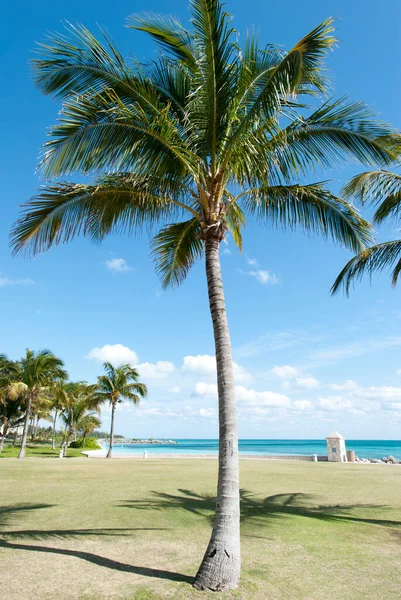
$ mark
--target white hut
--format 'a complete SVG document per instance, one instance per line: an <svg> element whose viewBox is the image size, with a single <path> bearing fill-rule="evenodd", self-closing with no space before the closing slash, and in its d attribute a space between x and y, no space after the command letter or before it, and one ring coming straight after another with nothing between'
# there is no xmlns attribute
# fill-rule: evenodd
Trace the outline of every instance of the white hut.
<svg viewBox="0 0 401 600"><path fill-rule="evenodd" d="M334 430L326 439L327 445L328 461L333 462L347 462L345 439L341 434Z"/></svg>

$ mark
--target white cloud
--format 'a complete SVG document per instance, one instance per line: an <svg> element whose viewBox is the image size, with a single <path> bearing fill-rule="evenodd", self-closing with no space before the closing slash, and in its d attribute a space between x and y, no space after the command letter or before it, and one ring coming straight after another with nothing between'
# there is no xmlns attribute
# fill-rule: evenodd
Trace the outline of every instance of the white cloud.
<svg viewBox="0 0 401 600"><path fill-rule="evenodd" d="M201 382L197 382L194 390L193 395L198 396L217 396L217 384Z"/></svg>
<svg viewBox="0 0 401 600"><path fill-rule="evenodd" d="M333 411L339 411L353 409L353 405L352 401L342 396L332 396L330 397L323 397L319 398L319 405L322 410Z"/></svg>
<svg viewBox="0 0 401 600"><path fill-rule="evenodd" d="M258 392L253 389L247 388L243 386L236 386L235 389L237 400L241 402L245 402L253 406L262 406L285 407L290 405L290 399L285 395L269 391ZM216 384L201 382L196 383L193 395L204 397L211 397L216 398L218 391Z"/></svg>
<svg viewBox="0 0 401 600"><path fill-rule="evenodd" d="M354 390L358 388L358 384L352 380L348 380L341 384L334 384L330 385L330 389L339 391L344 390Z"/></svg>
<svg viewBox="0 0 401 600"><path fill-rule="evenodd" d="M131 271L133 270L127 263L125 259L121 258L114 258L107 260L105 263L106 269L111 271L115 273L122 272Z"/></svg>
<svg viewBox="0 0 401 600"><path fill-rule="evenodd" d="M307 376L303 377L297 378L295 380L296 385L299 387L310 390L317 388L319 385L319 380L311 376Z"/></svg>
<svg viewBox="0 0 401 600"><path fill-rule="evenodd" d="M7 277L0 277L0 287L3 287L17 285L33 285L34 283L35 282L31 279L27 278L18 279L14 279Z"/></svg>
<svg viewBox="0 0 401 600"><path fill-rule="evenodd" d="M216 377L216 360L214 356L206 355L197 355L195 356L185 356L183 360L182 369L183 371L199 375L203 375ZM236 382L244 383L248 383L252 381L251 375L242 367L233 361L234 378Z"/></svg>
<svg viewBox="0 0 401 600"><path fill-rule="evenodd" d="M383 338L366 339L353 342L341 346L333 347L328 347L316 352L309 354L306 358L318 364L322 364L341 361L342 360L373 353L389 348L399 346L401 345L401 336L388 336Z"/></svg>
<svg viewBox="0 0 401 600"><path fill-rule="evenodd" d="M277 365L270 369L270 373L271 373L281 379L284 379L293 378L299 375L300 375L300 371L297 369L289 365L277 366Z"/></svg>
<svg viewBox="0 0 401 600"><path fill-rule="evenodd" d="M398 369L396 373L399 377L401 374L401 369Z"/></svg>
<svg viewBox="0 0 401 600"><path fill-rule="evenodd" d="M112 345L105 345L101 347L96 347L89 351L85 358L96 360L102 362L109 362L114 366L128 363L133 366L138 363L138 357L135 351L121 344L116 344Z"/></svg>
<svg viewBox="0 0 401 600"><path fill-rule="evenodd" d="M269 391L265 391L259 392L243 386L235 386L237 400L246 402L252 405L285 407L290 405L290 399L286 396L282 394Z"/></svg>
<svg viewBox="0 0 401 600"><path fill-rule="evenodd" d="M191 372L199 374L215 374L216 370L216 361L214 356L206 355L199 355L195 356L185 356L183 360L182 370Z"/></svg>
<svg viewBox="0 0 401 600"><path fill-rule="evenodd" d="M230 250L228 248L224 248L223 253L227 255L231 255L232 254Z"/></svg>
<svg viewBox="0 0 401 600"><path fill-rule="evenodd" d="M200 408L199 411L199 415L202 417L214 417L216 413L215 414L215 409L211 408Z"/></svg>
<svg viewBox="0 0 401 600"><path fill-rule="evenodd" d="M181 388L180 387L176 385L167 390L168 392L169 393L176 394L181 392Z"/></svg>
<svg viewBox="0 0 401 600"><path fill-rule="evenodd" d="M278 283L279 283L279 281L277 277L274 273L268 272L270 271L259 269L261 270L253 271L249 271L249 275L255 278L263 285L269 284L274 285Z"/></svg>
<svg viewBox="0 0 401 600"><path fill-rule="evenodd" d="M394 400L401 400L401 387L383 386L371 386L366 388L360 388L352 392L352 396L359 398L366 399L375 400L379 401L386 402Z"/></svg>
<svg viewBox="0 0 401 600"><path fill-rule="evenodd" d="M163 379L171 375L175 371L175 367L173 363L168 361L159 361L154 364L147 362L136 365L141 378L144 380L151 379Z"/></svg>
<svg viewBox="0 0 401 600"><path fill-rule="evenodd" d="M257 260L253 258L253 259L248 258L247 260L247 264L253 266L257 266Z"/></svg>
<svg viewBox="0 0 401 600"><path fill-rule="evenodd" d="M308 400L297 400L299 401L294 401L294 408L297 410L301 411L310 410L312 407L312 403Z"/></svg>

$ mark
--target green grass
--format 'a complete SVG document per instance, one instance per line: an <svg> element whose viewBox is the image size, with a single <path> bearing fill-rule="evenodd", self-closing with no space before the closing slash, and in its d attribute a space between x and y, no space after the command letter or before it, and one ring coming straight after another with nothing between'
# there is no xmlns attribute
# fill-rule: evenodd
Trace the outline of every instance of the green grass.
<svg viewBox="0 0 401 600"><path fill-rule="evenodd" d="M56 449L53 450L50 443L47 442L41 443L34 442L36 443L28 443L26 449L26 457L54 457L59 458L60 446L59 441L56 445ZM10 443L6 444L2 453L0 453L0 459L5 458L17 458L20 450L19 446L14 447ZM76 457L82 457L82 448L77 449L75 448L68 448L67 453L67 458Z"/></svg>
<svg viewBox="0 0 401 600"><path fill-rule="evenodd" d="M197 459L175 460L152 460L118 459L111 461L90 459L60 460L32 458L24 461L4 460L0 462L0 571L2 596L8 600L118 600L190 600L204 598L266 600L392 600L400 597L401 583L401 468L396 466L289 462L285 461L241 461L243 571L240 589L226 594L202 594L192 589L191 581L201 560L210 534L217 461Z"/></svg>

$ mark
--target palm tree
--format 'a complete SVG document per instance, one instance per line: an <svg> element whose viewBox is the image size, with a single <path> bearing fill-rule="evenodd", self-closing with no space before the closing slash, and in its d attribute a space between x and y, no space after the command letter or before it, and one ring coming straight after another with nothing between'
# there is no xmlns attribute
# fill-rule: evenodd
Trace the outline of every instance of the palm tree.
<svg viewBox="0 0 401 600"><path fill-rule="evenodd" d="M401 214L401 175L383 170L377 170L363 173L350 180L343 190L345 196L356 200L363 204L368 203L376 207L373 222L379 225L387 218L395 220L399 222ZM397 239L388 242L380 243L364 249L348 262L337 278L332 288L332 293L336 293L343 286L348 294L352 283L362 278L367 272L370 276L374 271L380 271L387 268L392 268L392 285L396 287L401 271L401 240Z"/></svg>
<svg viewBox="0 0 401 600"><path fill-rule="evenodd" d="M11 399L9 395L9 388L10 384L17 374L18 370L16 363L7 359L6 355L0 353L0 453L3 451L4 443L10 428L18 427L22 421L23 413L20 398Z"/></svg>
<svg viewBox="0 0 401 600"><path fill-rule="evenodd" d="M93 432L93 431L101 426L101 420L97 417L93 415L87 414L80 420L78 428L82 435L82 448L85 448L85 444L87 436Z"/></svg>
<svg viewBox="0 0 401 600"><path fill-rule="evenodd" d="M247 215L290 229L299 227L309 233L324 235L358 253L372 238L368 224L349 203L331 193L324 182L303 183L314 170L353 160L369 165L386 164L394 160L396 130L374 118L364 104L341 99L325 99L316 110L309 109L300 96L322 99L328 84L324 75L324 58L336 43L331 19L325 20L287 52L270 45L261 47L255 34L248 35L242 48L220 0L191 0L192 31L187 31L177 19L155 15L131 16L128 27L148 33L163 51L159 57L145 65L126 61L107 34L99 41L84 26L70 27L67 35L51 35L40 48L41 55L33 63L35 81L42 91L64 101L60 120L52 129L39 167L43 177L51 179L77 174L97 174L92 184L51 181L29 202L12 232L14 252L24 250L34 255L82 234L97 242L114 232L133 234L143 229L160 227L151 244L162 286L179 285L197 259L205 255L208 292L215 340L219 406L219 468L216 513L211 539L194 583L197 589L225 590L237 587L240 571L239 510L239 475L236 407L231 350L219 256L220 244L229 231L239 249L242 245L241 233Z"/></svg>
<svg viewBox="0 0 401 600"><path fill-rule="evenodd" d="M106 374L98 378L98 394L103 402L109 402L112 410L111 415L110 442L109 449L106 458L111 458L114 441L114 428L115 410L118 403L122 403L124 399L128 399L135 404L139 404L141 398L147 397L147 386L143 383L138 382L139 374L136 369L127 364L123 364L115 368L110 362L104 362L104 367Z"/></svg>
<svg viewBox="0 0 401 600"><path fill-rule="evenodd" d="M32 406L43 398L56 379L66 378L67 374L63 367L63 362L48 350L43 350L36 352L27 349L26 354L18 363L18 373L15 380L9 385L9 395L12 400L22 396L24 400L25 419L20 451L18 457L22 459L25 455L29 423L31 418Z"/></svg>
<svg viewBox="0 0 401 600"><path fill-rule="evenodd" d="M55 450L55 441L57 421L58 416L60 412L66 405L68 401L68 386L69 384L63 381L58 381L55 385L51 391L52 403L52 409L54 412L53 416L52 439L52 449Z"/></svg>
<svg viewBox="0 0 401 600"><path fill-rule="evenodd" d="M65 426L64 455L66 454L69 443L72 437L76 438L77 433L81 426L81 423L88 417L94 418L98 415L100 411L99 407L102 399L97 396L96 385L89 385L85 382L70 382L64 386L65 394L64 404L60 414L60 417Z"/></svg>

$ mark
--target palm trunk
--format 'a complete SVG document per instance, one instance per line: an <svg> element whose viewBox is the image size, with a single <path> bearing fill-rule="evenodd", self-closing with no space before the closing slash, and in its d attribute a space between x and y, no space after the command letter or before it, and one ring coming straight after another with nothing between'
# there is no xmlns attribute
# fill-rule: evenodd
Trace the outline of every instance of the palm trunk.
<svg viewBox="0 0 401 600"><path fill-rule="evenodd" d="M83 435L82 442L82 446L83 450L85 448L85 444L87 435L87 433L84 433Z"/></svg>
<svg viewBox="0 0 401 600"><path fill-rule="evenodd" d="M240 575L240 523L238 440L235 393L232 362L231 344L228 326L219 255L220 239L215 237L208 237L205 242L206 260L206 270L210 308L213 324L216 353L218 391L219 403L219 465L216 510L213 529L210 541L194 582L195 589L219 591L233 589L238 586Z"/></svg>
<svg viewBox="0 0 401 600"><path fill-rule="evenodd" d="M52 437L52 449L54 450L56 449L55 444L56 423L57 421L57 419L58 411L56 408L55 413L54 422L53 426Z"/></svg>
<svg viewBox="0 0 401 600"><path fill-rule="evenodd" d="M18 431L19 425L18 427L17 425L16 430L13 442L13 446L14 448L17 444L18 435Z"/></svg>
<svg viewBox="0 0 401 600"><path fill-rule="evenodd" d="M32 402L32 396L30 392L28 395L28 400L26 409L26 413L25 417L24 426L21 443L21 448L19 453L18 458L23 458L25 457L26 449L26 444L27 440L30 417Z"/></svg>
<svg viewBox="0 0 401 600"><path fill-rule="evenodd" d="M106 458L112 458L112 450L114 442L114 420L116 404L115 402L112 402L111 426L110 433L110 443L108 452Z"/></svg>
<svg viewBox="0 0 401 600"><path fill-rule="evenodd" d="M2 452L4 448L5 434L3 431L0 441L0 453Z"/></svg>

